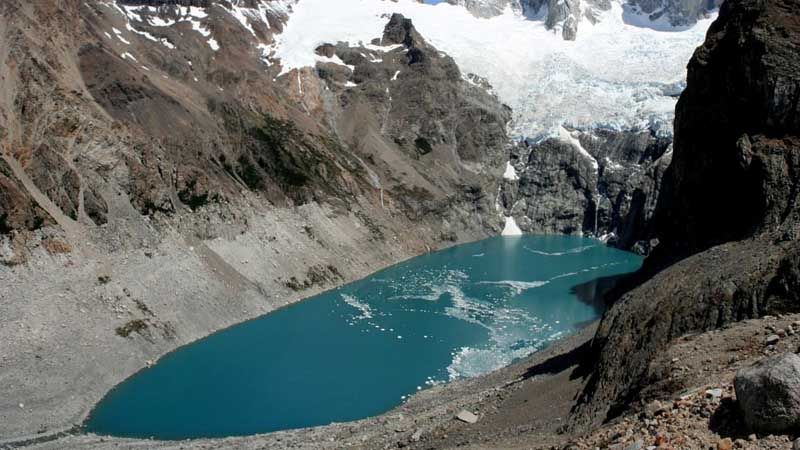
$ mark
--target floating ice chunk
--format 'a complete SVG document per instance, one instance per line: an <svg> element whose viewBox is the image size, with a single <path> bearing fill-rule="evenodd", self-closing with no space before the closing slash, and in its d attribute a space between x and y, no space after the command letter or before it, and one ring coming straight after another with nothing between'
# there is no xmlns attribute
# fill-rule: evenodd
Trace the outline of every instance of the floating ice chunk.
<svg viewBox="0 0 800 450"><path fill-rule="evenodd" d="M345 294L341 294L341 297L346 304L358 310L361 314L354 319L358 320L373 319L373 312L370 306L360 301L356 297L349 295ZM380 327L374 324L375 328L379 328Z"/></svg>
<svg viewBox="0 0 800 450"><path fill-rule="evenodd" d="M596 245L588 245L574 248L559 252L548 252L530 248L526 246L522 247L526 250L532 253L538 254L546 256L560 256L568 254L582 253L592 248L596 248Z"/></svg>
<svg viewBox="0 0 800 450"><path fill-rule="evenodd" d="M498 281L484 281L477 283L480 284L501 285L509 288L517 295L521 294L524 290L534 289L546 285L550 281L528 281L506 280L502 280Z"/></svg>

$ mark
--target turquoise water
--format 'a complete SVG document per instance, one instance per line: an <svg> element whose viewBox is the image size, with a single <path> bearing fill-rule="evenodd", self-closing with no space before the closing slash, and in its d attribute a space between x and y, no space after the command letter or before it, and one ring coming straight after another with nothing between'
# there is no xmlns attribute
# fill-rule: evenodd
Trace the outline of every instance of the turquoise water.
<svg viewBox="0 0 800 450"><path fill-rule="evenodd" d="M642 258L584 238L562 236L495 237L417 257L352 283L215 334L165 356L152 368L143 370L111 391L98 405L86 423L87 431L120 436L174 439L244 435L353 420L382 413L401 403L408 395L432 385L463 377L475 376L505 366L598 317L602 310L597 305L579 300L571 291L574 286L594 279L637 270Z"/></svg>

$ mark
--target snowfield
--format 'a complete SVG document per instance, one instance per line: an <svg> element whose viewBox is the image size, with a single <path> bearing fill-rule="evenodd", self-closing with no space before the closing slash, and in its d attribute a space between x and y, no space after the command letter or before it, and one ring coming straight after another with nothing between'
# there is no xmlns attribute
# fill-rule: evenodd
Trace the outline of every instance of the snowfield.
<svg viewBox="0 0 800 450"><path fill-rule="evenodd" d="M276 38L272 59L280 58L283 74L295 68L315 65L314 48L325 42L369 43L373 38L380 37L390 14L396 12L412 19L416 27L429 42L455 59L464 74L474 73L488 79L500 99L514 109L514 120L510 126L513 137L558 137L562 126L581 128L606 127L616 129L641 129L649 126L664 134L671 134L675 103L686 76L686 65L694 50L704 39L707 30L714 17L703 20L691 28L673 29L660 23L649 24L646 18L634 15L617 0L612 0L613 6L594 26L587 19L581 22L576 42L565 41L553 32L546 30L542 21L529 20L509 10L504 14L490 19L476 18L462 7L446 4L428 5L409 0L299 0L283 33Z"/></svg>

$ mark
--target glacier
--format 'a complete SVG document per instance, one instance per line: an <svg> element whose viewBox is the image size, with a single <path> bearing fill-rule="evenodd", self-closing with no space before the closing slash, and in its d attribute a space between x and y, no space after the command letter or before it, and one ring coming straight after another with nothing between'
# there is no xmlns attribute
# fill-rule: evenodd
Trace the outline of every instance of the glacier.
<svg viewBox="0 0 800 450"><path fill-rule="evenodd" d="M513 109L513 119L509 126L512 137L536 140L559 136L562 127L578 129L653 130L662 135L671 135L675 103L685 82L686 64L696 47L702 42L715 14L700 20L691 27L646 26L647 16L632 21L630 10L619 0L614 0L609 10L601 13L596 22L584 19L575 41L566 41L539 20L533 20L508 7L503 14L489 18L477 18L463 7L444 3L434 5L408 0L387 1L377 0L298 0L284 29L270 49L270 59L282 65L282 77L294 69L316 66L317 57L313 50L322 43L348 42L352 45L368 44L381 34L389 15L396 12L412 19L419 32L434 46L453 57L465 75L476 74L488 80L499 99Z"/></svg>

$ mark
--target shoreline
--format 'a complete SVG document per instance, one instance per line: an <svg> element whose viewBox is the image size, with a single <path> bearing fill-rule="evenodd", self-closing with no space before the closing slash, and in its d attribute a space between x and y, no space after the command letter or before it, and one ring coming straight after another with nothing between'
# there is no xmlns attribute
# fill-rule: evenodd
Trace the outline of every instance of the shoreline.
<svg viewBox="0 0 800 450"><path fill-rule="evenodd" d="M165 224L166 230L144 229L143 242L157 234L158 241L109 252L95 251L91 258L81 253L51 255L39 250L25 266L0 266L0 279L9 280L0 290L0 322L0 340L9 344L0 351L0 363L8 369L0 373L0 448L15 448L70 433L82 424L109 391L147 367L147 363L215 333L365 277L373 273L426 252L428 248L444 248L485 238L485 230L464 231L457 241L432 241L411 233L426 228L421 223L416 230L402 230L388 222L392 216L386 215L388 238L379 243L370 238L370 231L353 215L333 215L328 206L312 204L293 210L252 211L249 229L228 234L230 224L220 224L219 238L187 241L183 236L192 231L192 224ZM340 273L305 288L291 289L286 281L324 263L337 264ZM150 324L144 332L122 337L113 330L138 317ZM101 236L94 235L89 243L97 248ZM307 228L312 227L317 235L308 237ZM128 229L136 229L138 224L124 223ZM281 255L279 264L269 255ZM97 281L107 274L110 282ZM25 292L26 300L18 298L19 292Z"/></svg>
<svg viewBox="0 0 800 450"><path fill-rule="evenodd" d="M238 322L214 329L203 335L174 347L152 358L153 364L157 364L159 360L187 346L201 341L215 334L240 325L256 320L285 308L288 308L327 292L333 291L347 284L358 281L393 266L430 252L430 251L414 255L409 255L400 260L387 262L385 266L356 278L343 280L337 285L306 296L295 299L287 299L285 303L267 311ZM82 414L79 423L48 433L44 436L38 435L32 435L22 436L8 440L0 439L0 450L8 448L22 448L47 442L55 441L67 436L94 435L82 431L86 422L101 400L119 386L144 371L149 369L149 365L144 365L116 383L110 389L106 390L98 401L93 403L90 409ZM457 242L432 251L442 250L454 246L482 240L480 238L473 241ZM96 436L114 439L123 439L113 436ZM134 440L149 441L145 438L137 438ZM187 441L183 440L174 440L174 442Z"/></svg>
<svg viewBox="0 0 800 450"><path fill-rule="evenodd" d="M393 440L402 434L413 442L416 430L406 429L400 431L395 421L414 422L432 421L433 428L444 425L448 422L461 423L454 420L454 413L461 409L487 408L499 398L498 393L515 393L523 383L547 380L556 375L543 369L541 373L532 373L533 368L551 365L550 361L570 356L593 338L599 320L572 334L554 341L543 349L507 366L477 377L453 381L417 392L411 395L407 401L381 414L347 422L335 422L324 425L243 436L173 440L126 438L85 433L70 435L34 445L30 448L52 449L83 448L89 446L93 448L169 449L232 448L252 448L275 449L290 447L304 449L331 449L345 447L368 449ZM577 365L578 360L572 360L570 367Z"/></svg>
<svg viewBox="0 0 800 450"><path fill-rule="evenodd" d="M344 285L372 275L392 266L429 252L426 247L420 247L421 252L406 252L395 258L387 258L382 260L377 270L360 270L353 273L354 276L345 276L336 283L319 288L313 288L308 292L297 293L282 298L282 302L270 305L271 309L256 311L256 314L250 314L243 320L231 322L198 335L193 339L162 347L160 353L149 355L151 360L157 360L185 346L202 340L213 334L234 326L254 320L283 308L291 306L325 292L335 290ZM8 439L0 440L0 448L33 448L50 443L88 436L94 436L100 439L118 440L125 438L103 437L84 433L82 428L101 400L125 381L148 368L146 364L140 364L101 392L95 388L99 396L96 401L84 401L89 397L93 400L95 395L85 396L81 402L89 406L82 408L79 420L67 426L49 429L46 433L21 435ZM572 335L554 341L545 348L517 362L496 371L501 372L512 367L517 367L526 361L576 334L584 333L585 329L579 329ZM435 250L440 250L485 239L493 236L476 236L471 239L464 239L457 242L447 242ZM360 420L366 420L382 417L405 405L401 404L382 414ZM214 438L214 440L221 440L263 436L264 434L229 438ZM146 439L133 439L137 441L154 442ZM492 373L478 377L482 379L493 374ZM448 382L445 387L460 381ZM187 442L185 441L166 441L168 442ZM270 433L281 433L287 430ZM371 264L370 269L375 267Z"/></svg>

